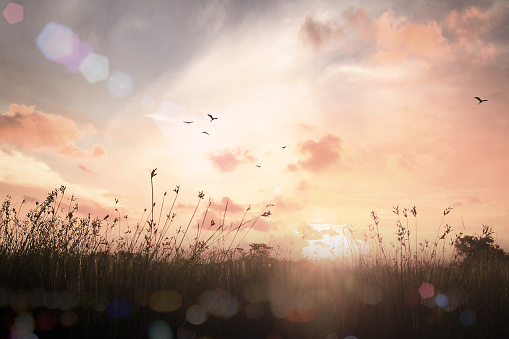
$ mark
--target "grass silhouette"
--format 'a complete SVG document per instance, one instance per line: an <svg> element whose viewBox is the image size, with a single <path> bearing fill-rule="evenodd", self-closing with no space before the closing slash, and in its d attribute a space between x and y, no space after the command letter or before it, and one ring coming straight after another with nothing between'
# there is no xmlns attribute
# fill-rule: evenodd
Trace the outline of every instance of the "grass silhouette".
<svg viewBox="0 0 509 339"><path fill-rule="evenodd" d="M476 241L490 244L491 229L484 227L482 236L475 238L461 234L452 237L452 226L442 224L452 209L446 208L434 242L424 241L419 243L411 237L411 217L417 230L417 210L395 207L397 243L385 244L378 230L379 219L375 211L371 212L373 223L362 237L371 250L362 252L350 227L349 256L326 261L292 260L284 257L275 246L253 243L246 251L239 246L259 219L271 216L268 206L251 219L246 218L249 207L238 225L204 225L205 216L192 237L190 225L204 196L203 192L198 192L198 201L188 226L172 228L175 216L174 208L179 192L179 185L174 189L175 197L168 213L163 216L164 197L156 219L152 180L156 175L155 169L151 173L152 203L148 216L133 229L114 206L111 214L101 219L75 216L78 208L73 195L64 207L65 186L54 190L22 218L23 201L16 209L8 195L0 209L0 337L79 338L417 338L503 338L509 336L509 267L506 255L471 254Z"/></svg>

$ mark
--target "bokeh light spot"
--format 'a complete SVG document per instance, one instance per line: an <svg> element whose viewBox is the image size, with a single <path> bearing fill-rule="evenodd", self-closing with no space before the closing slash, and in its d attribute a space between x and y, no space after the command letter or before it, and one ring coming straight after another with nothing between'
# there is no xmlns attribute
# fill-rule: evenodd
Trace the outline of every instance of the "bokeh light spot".
<svg viewBox="0 0 509 339"><path fill-rule="evenodd" d="M38 331L49 331L58 323L58 319L54 313L44 312L38 315L35 320L35 326Z"/></svg>
<svg viewBox="0 0 509 339"><path fill-rule="evenodd" d="M461 314L459 320L460 318L461 323L466 327L474 325L476 320L475 312L470 310L464 310Z"/></svg>
<svg viewBox="0 0 509 339"><path fill-rule="evenodd" d="M26 311L28 306L28 298L27 293L23 290L15 290L11 295L9 299L9 302L12 309L13 310L19 313L19 312Z"/></svg>
<svg viewBox="0 0 509 339"><path fill-rule="evenodd" d="M292 300L290 304L291 309L289 314L284 318L287 320L293 322L308 322L316 318L318 314L318 308L315 291L295 291Z"/></svg>
<svg viewBox="0 0 509 339"><path fill-rule="evenodd" d="M107 84L108 91L115 97L119 98L123 98L128 96L132 93L133 89L133 81L131 76L125 72L117 71L112 73Z"/></svg>
<svg viewBox="0 0 509 339"><path fill-rule="evenodd" d="M35 328L35 322L31 314L24 312L16 316L13 327L11 329L11 337L16 338L18 337L21 338L33 332Z"/></svg>
<svg viewBox="0 0 509 339"><path fill-rule="evenodd" d="M378 304L382 299L382 291L379 287L375 286L368 286L364 289L363 298L364 300L367 304L374 305Z"/></svg>
<svg viewBox="0 0 509 339"><path fill-rule="evenodd" d="M89 83L95 83L107 79L109 75L109 60L107 57L91 52L84 59L79 67L80 71Z"/></svg>
<svg viewBox="0 0 509 339"><path fill-rule="evenodd" d="M430 298L434 296L434 285L429 283L423 282L419 288L418 291L422 298L425 299Z"/></svg>
<svg viewBox="0 0 509 339"><path fill-rule="evenodd" d="M24 14L23 6L15 3L9 2L6 7L2 13L5 18L8 22L10 24L12 24L20 22L23 20Z"/></svg>
<svg viewBox="0 0 509 339"><path fill-rule="evenodd" d="M178 292L171 290L163 290L153 293L149 298L149 304L152 309L158 312L169 312L177 310L182 304L182 296Z"/></svg>
<svg viewBox="0 0 509 339"><path fill-rule="evenodd" d="M54 22L49 22L44 27L39 34L36 40L36 44L45 57L50 61L54 61L65 58L73 54L74 40L74 34L71 28Z"/></svg>
<svg viewBox="0 0 509 339"><path fill-rule="evenodd" d="M87 42L81 41L76 34L73 37L73 53L61 59L55 60L56 63L63 64L67 69L70 73L76 73L80 72L80 65L85 59L93 50L91 44Z"/></svg>
<svg viewBox="0 0 509 339"><path fill-rule="evenodd" d="M148 328L148 337L151 339L171 339L174 337L173 336L171 328L166 321L160 320L158 320L151 323Z"/></svg>
<svg viewBox="0 0 509 339"><path fill-rule="evenodd" d="M279 318L284 318L288 316L292 311L291 306L291 299L289 294L290 292L287 288L279 284L275 283L269 286L268 293L269 298L270 302L270 308L272 313L274 317Z"/></svg>
<svg viewBox="0 0 509 339"><path fill-rule="evenodd" d="M448 304L446 308L444 308L448 311L452 311L461 306L467 303L468 299L468 295L465 291L461 289L455 288L447 293L448 299Z"/></svg>
<svg viewBox="0 0 509 339"><path fill-rule="evenodd" d="M107 313L111 318L118 319L126 318L130 316L133 310L133 304L129 300L121 299L117 299L119 300L114 300L108 304L106 311Z"/></svg>
<svg viewBox="0 0 509 339"><path fill-rule="evenodd" d="M276 187L275 187L273 191L275 195L280 195L282 193L282 189L278 186Z"/></svg>
<svg viewBox="0 0 509 339"><path fill-rule="evenodd" d="M439 307L442 308L446 307L449 303L449 299L447 295L441 294L437 294L434 299L435 304Z"/></svg>
<svg viewBox="0 0 509 339"><path fill-rule="evenodd" d="M222 289L217 289L210 291L205 291L199 298L199 304L207 309L208 313L209 313L217 317L226 318L226 319L230 318L237 313L239 306L237 299L231 296L230 293Z"/></svg>
<svg viewBox="0 0 509 339"><path fill-rule="evenodd" d="M246 299L247 300L253 303L265 302L268 301L267 288L265 285L258 283L249 283L244 289L244 295Z"/></svg>
<svg viewBox="0 0 509 339"><path fill-rule="evenodd" d="M257 320L258 320L262 319L265 314L265 312L263 304L257 303L248 303L246 306L246 315L248 319Z"/></svg>
<svg viewBox="0 0 509 339"><path fill-rule="evenodd" d="M338 335L334 332L330 332L327 336L326 339L339 339Z"/></svg>
<svg viewBox="0 0 509 339"><path fill-rule="evenodd" d="M207 319L207 312L205 308L199 305L194 305L189 307L186 311L186 317L188 321L192 324L197 325L203 324Z"/></svg>
<svg viewBox="0 0 509 339"><path fill-rule="evenodd" d="M75 324L77 320L77 316L75 312L71 311L66 311L62 313L60 317L60 323L63 325L61 326L69 327Z"/></svg>

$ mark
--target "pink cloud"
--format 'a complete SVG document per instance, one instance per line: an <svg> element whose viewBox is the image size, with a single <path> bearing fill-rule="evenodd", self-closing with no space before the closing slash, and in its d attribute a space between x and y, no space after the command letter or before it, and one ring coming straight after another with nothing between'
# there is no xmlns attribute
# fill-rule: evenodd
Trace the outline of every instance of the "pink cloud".
<svg viewBox="0 0 509 339"><path fill-rule="evenodd" d="M297 165L289 165L287 169L292 170L296 168L296 167L314 172L320 171L334 165L338 164L340 159L341 143L341 138L329 134L316 141L310 140L306 141L299 146L299 152L307 158L302 161L298 161Z"/></svg>
<svg viewBox="0 0 509 339"><path fill-rule="evenodd" d="M302 210L304 206L304 204L294 199L278 196L273 202L274 206L275 204L275 208L278 212L292 213L297 212Z"/></svg>
<svg viewBox="0 0 509 339"><path fill-rule="evenodd" d="M216 168L217 168L222 172L230 172L236 169L238 165L249 162L255 161L255 158L253 156L249 155L248 151L242 152L240 150L226 149L215 154L210 153L209 159Z"/></svg>
<svg viewBox="0 0 509 339"><path fill-rule="evenodd" d="M305 44L308 44L316 50L327 44L331 41L343 37L344 33L343 28L339 27L333 27L330 25L324 24L319 22L310 16L307 16L301 28L301 36Z"/></svg>
<svg viewBox="0 0 509 339"><path fill-rule="evenodd" d="M220 213L224 213L226 205L228 203L226 213L236 213L243 212L245 211L247 207L244 208L243 206L234 203L231 198L227 197L223 197L220 202L215 202L209 209Z"/></svg>
<svg viewBox="0 0 509 339"><path fill-rule="evenodd" d="M276 230L277 228L276 224L270 221L263 217L261 217L261 218L257 220L255 224L253 225L252 229L255 230L262 232L267 232L272 230ZM252 224L250 224L246 226L250 226Z"/></svg>
<svg viewBox="0 0 509 339"><path fill-rule="evenodd" d="M99 174L95 171L94 171L83 165L79 165L80 170L81 170L86 174L97 175Z"/></svg>
<svg viewBox="0 0 509 339"><path fill-rule="evenodd" d="M12 197L13 202L19 209L19 205L23 199L24 199L28 204L21 208L21 216L25 215L31 209L36 207L35 202L40 203L45 200L52 189L47 190L43 188L5 183L6 182L0 182L0 192L8 192ZM76 202L78 205L78 210L75 215L79 217L87 217L89 213L92 218L99 217L97 218L102 218L111 212L96 202L75 195L76 200L72 203L65 198L70 198L71 193L66 190L62 206L66 211L70 203L72 207ZM0 199L4 198L2 195Z"/></svg>
<svg viewBox="0 0 509 339"><path fill-rule="evenodd" d="M294 172L298 171L298 166L294 164L289 164L287 167L288 170L292 172Z"/></svg>
<svg viewBox="0 0 509 339"><path fill-rule="evenodd" d="M74 140L83 136L84 132L78 130L75 124L72 120L56 115L36 111L34 106L30 106L11 104L8 112L0 114L0 140L13 144L20 148L31 150L45 148L54 148L59 154L67 155L78 158L91 157L99 158L106 153L103 147L99 145L95 145L91 151L84 151L73 144Z"/></svg>
<svg viewBox="0 0 509 339"><path fill-rule="evenodd" d="M102 146L98 145L94 145L91 151L85 151L79 148L74 145L66 145L56 150L60 153L59 154L67 155L72 157L75 158L83 158L87 157L94 158L100 158L100 157L105 155L106 153L105 149Z"/></svg>
<svg viewBox="0 0 509 339"><path fill-rule="evenodd" d="M308 181L303 180L299 182L296 188L299 191L303 192L307 191L312 188L312 185L307 182Z"/></svg>
<svg viewBox="0 0 509 339"><path fill-rule="evenodd" d="M375 55L375 59L379 62L384 63L391 63L403 61L409 58L416 57L421 58L434 57L448 53L451 49L447 42L447 40L442 34L442 30L438 23L433 21L423 25L412 23L406 23L402 24L392 18L386 13L379 19L378 26L378 46L379 52Z"/></svg>
<svg viewBox="0 0 509 339"><path fill-rule="evenodd" d="M443 24L445 28L451 31L458 40L463 44L472 44L476 42L480 42L480 36L491 28L491 19L488 12L481 12L478 8L472 7L461 12L453 11L446 17Z"/></svg>
<svg viewBox="0 0 509 339"><path fill-rule="evenodd" d="M367 9L364 8L360 8L356 10L350 10L345 13L347 18L349 27L351 27L359 29L359 37L363 40L368 40L376 38L377 24L375 19L371 15Z"/></svg>

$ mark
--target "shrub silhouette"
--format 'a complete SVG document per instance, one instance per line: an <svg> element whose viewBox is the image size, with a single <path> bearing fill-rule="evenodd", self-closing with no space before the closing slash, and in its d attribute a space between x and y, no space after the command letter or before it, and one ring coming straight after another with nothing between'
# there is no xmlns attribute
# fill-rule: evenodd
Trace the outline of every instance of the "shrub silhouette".
<svg viewBox="0 0 509 339"><path fill-rule="evenodd" d="M504 252L499 245L495 244L495 241L493 237L493 231L491 227L483 225L483 231L481 235L475 236L466 235L457 237L454 244L459 256L463 258L466 261L488 261L492 259L505 259L509 258L509 255Z"/></svg>

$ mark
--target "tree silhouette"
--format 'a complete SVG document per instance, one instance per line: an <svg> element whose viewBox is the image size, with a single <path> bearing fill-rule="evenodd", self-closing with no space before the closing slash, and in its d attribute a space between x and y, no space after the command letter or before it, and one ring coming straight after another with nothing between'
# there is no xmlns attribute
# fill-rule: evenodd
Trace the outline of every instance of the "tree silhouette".
<svg viewBox="0 0 509 339"><path fill-rule="evenodd" d="M250 256L259 258L264 259L268 259L270 256L270 251L274 248L263 243L251 243L249 246L251 247L249 251Z"/></svg>
<svg viewBox="0 0 509 339"><path fill-rule="evenodd" d="M477 261L479 260L486 261L497 258L508 258L508 255L496 244L493 237L494 233L491 227L484 225L482 235L474 236L466 235L457 237L454 243L454 245L459 255L464 258L465 261Z"/></svg>

